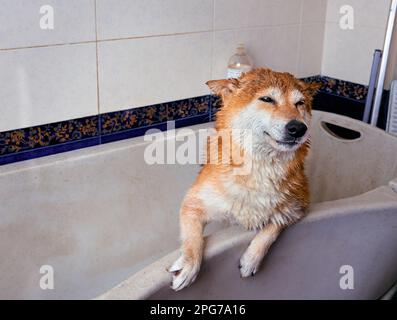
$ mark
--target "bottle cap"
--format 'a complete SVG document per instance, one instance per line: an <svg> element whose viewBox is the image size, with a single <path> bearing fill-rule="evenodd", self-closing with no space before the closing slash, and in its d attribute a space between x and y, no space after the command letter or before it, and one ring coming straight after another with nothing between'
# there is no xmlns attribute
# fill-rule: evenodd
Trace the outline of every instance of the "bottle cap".
<svg viewBox="0 0 397 320"><path fill-rule="evenodd" d="M241 55L245 54L245 48L244 43L239 43L236 51L237 51L238 54Z"/></svg>

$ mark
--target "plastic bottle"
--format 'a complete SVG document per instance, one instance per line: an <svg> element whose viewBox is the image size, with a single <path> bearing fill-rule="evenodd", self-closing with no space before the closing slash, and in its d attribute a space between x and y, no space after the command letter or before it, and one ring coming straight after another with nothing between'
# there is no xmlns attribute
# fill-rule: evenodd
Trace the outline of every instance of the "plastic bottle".
<svg viewBox="0 0 397 320"><path fill-rule="evenodd" d="M247 72L251 70L252 70L253 66L252 60L247 53L243 43L240 43L236 50L236 53L229 59L227 71L227 78L236 78L240 77L243 72Z"/></svg>

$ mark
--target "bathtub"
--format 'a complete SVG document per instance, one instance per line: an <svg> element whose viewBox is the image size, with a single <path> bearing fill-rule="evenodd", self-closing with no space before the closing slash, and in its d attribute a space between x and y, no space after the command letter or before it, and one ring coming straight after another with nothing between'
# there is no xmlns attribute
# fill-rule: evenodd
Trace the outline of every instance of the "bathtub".
<svg viewBox="0 0 397 320"><path fill-rule="evenodd" d="M169 288L171 277L165 270L177 257L179 244L178 211L181 200L200 169L199 164L151 165L145 162L143 155L149 142L140 137L0 167L0 255L0 299L91 299L282 299L345 298L374 299L385 293L397 280L397 139L380 130L349 118L322 112L313 112L312 146L307 166L312 193L312 204L307 217L283 233L267 255L259 272L253 278L243 279L239 277L238 260L254 233L224 224L211 224L206 231L205 259L199 276L192 286L176 293ZM42 288L43 266L52 269L53 288ZM353 273L354 288L343 288L342 279L347 271ZM213 126L209 123L192 127L196 131ZM175 139L171 134L167 139Z"/></svg>

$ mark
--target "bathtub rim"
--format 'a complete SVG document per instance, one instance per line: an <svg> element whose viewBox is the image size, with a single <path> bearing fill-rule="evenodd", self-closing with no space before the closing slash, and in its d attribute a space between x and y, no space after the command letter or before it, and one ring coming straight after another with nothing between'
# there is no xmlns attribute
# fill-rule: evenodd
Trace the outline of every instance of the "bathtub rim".
<svg viewBox="0 0 397 320"><path fill-rule="evenodd" d="M117 150L127 149L150 144L150 141L144 141L145 134L136 137L100 144L41 157L27 160L5 164L0 166L0 176L20 171L28 170L39 167L51 166L63 162L72 162L81 159L93 157L98 155ZM322 121L328 120L342 126L351 122L354 127L358 128L362 127L381 135L388 139L394 140L397 145L397 137L381 129L355 119L337 114L316 110L312 110L313 118L318 118ZM163 131L159 129L154 129L165 134L176 134L182 130L189 128L192 132L196 132L201 129L207 129L214 128L215 121ZM397 176L392 178L385 185L392 183L397 183ZM347 141L347 143L353 143L362 139L361 137L351 141ZM341 141L341 139L334 137L328 133L327 134L333 139ZM321 123L315 124L321 127Z"/></svg>
<svg viewBox="0 0 397 320"><path fill-rule="evenodd" d="M50 165L54 162L63 161L67 161L86 156L94 156L98 153L105 152L115 149L122 149L151 143L143 140L145 135L99 144L77 149L53 154L37 158L29 159L23 161L8 163L0 166L0 174L6 173L9 171L15 171L27 168L32 168L38 166ZM359 127L363 127L382 135L397 142L397 137L377 127L375 127L361 121L345 116L328 112L316 110L312 110L313 118L325 116L327 118L333 120L341 125L348 123L353 123ZM198 130L203 129L214 128L215 121L209 121L209 122L167 130L154 129L165 134L168 132L173 132L177 133L187 128L191 128L195 132ZM338 138L328 135L332 138L341 141ZM358 141L362 138L356 139L350 142ZM317 125L322 126L319 122ZM154 130L150 128L147 130Z"/></svg>

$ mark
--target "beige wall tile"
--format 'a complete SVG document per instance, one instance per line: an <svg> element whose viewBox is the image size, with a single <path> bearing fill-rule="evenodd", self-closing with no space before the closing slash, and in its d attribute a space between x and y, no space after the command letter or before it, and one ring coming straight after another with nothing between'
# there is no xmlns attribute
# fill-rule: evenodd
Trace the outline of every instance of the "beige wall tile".
<svg viewBox="0 0 397 320"><path fill-rule="evenodd" d="M95 44L81 44L39 48L4 51L0 51L0 69L3 80L0 89L1 112L0 121L0 131L4 131L91 115L97 114L96 68L95 57Z"/></svg>

